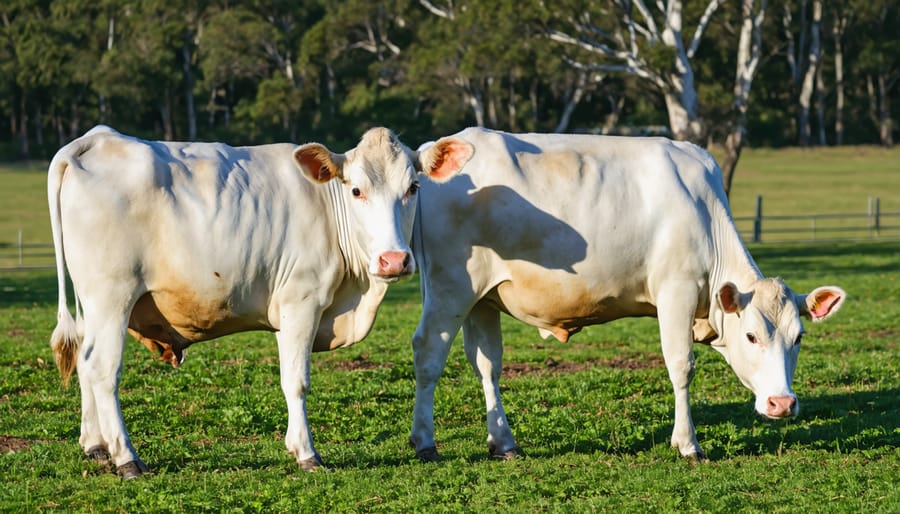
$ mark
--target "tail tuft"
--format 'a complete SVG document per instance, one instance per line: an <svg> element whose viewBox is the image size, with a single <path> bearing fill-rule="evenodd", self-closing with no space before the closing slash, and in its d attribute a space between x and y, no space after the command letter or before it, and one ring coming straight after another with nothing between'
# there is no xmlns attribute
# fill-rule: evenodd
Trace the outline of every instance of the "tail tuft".
<svg viewBox="0 0 900 514"><path fill-rule="evenodd" d="M67 386L76 366L78 350L81 342L81 336L79 332L75 321L68 310L61 310L58 314L58 323L51 336L50 344L54 354L54 358L65 386Z"/></svg>

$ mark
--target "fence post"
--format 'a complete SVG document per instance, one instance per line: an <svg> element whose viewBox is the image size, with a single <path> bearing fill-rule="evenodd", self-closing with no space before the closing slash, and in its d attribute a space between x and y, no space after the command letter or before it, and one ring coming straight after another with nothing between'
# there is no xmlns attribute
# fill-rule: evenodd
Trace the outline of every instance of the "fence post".
<svg viewBox="0 0 900 514"><path fill-rule="evenodd" d="M874 222L875 236L878 237L880 236L880 198L875 196L874 218Z"/></svg>
<svg viewBox="0 0 900 514"><path fill-rule="evenodd" d="M867 198L867 208L868 224L869 238L872 238L874 234L874 201L873 197L869 196Z"/></svg>
<svg viewBox="0 0 900 514"><path fill-rule="evenodd" d="M23 233L20 228L18 231L18 263L19 267L23 267Z"/></svg>
<svg viewBox="0 0 900 514"><path fill-rule="evenodd" d="M758 194L756 204L756 211L754 220L753 235L753 242L757 243L761 242L762 222L762 196Z"/></svg>

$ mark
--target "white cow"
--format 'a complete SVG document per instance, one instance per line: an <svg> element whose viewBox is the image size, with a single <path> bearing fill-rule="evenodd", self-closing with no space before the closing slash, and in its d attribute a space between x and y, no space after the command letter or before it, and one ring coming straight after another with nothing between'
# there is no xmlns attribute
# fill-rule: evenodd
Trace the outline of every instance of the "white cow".
<svg viewBox="0 0 900 514"><path fill-rule="evenodd" d="M235 147L214 143L143 142L101 125L59 150L49 166L48 193L59 284L58 323L50 342L65 382L77 366L82 398L81 447L94 458L109 458L123 477L134 478L147 470L130 441L120 409L118 392L126 330L177 367L190 344L241 331L262 330L276 332L281 368L281 382L289 413L285 444L303 470L322 466L308 426L305 395L309 385L309 353L358 343L369 332L388 283L415 272L415 264L408 246L413 227L419 183L415 167L437 181L450 176L452 162L421 154L426 166L386 128L368 130L355 149L336 155L320 144ZM66 268L74 285L76 321L68 309L65 286Z"/></svg>
<svg viewBox="0 0 900 514"><path fill-rule="evenodd" d="M708 342L723 354L743 384L756 394L755 411L772 419L796 415L799 406L791 385L803 331L801 315L818 322L832 315L842 304L846 293L838 287L820 287L806 295L797 295L780 279L763 277L742 243L731 218L719 168L710 154L693 145L659 138L634 138L573 135L510 134L481 129L467 129L451 137L457 144L447 147L465 167L445 184L424 184L412 250L420 267L424 309L413 339L416 379L416 397L410 440L422 460L436 460L433 417L434 388L445 364L451 342L462 327L466 355L483 386L486 402L489 452L497 458L513 458L519 453L502 406L499 385L502 350L500 312L506 313L563 342L584 327L630 316L658 317L662 350L675 395L675 420L671 443L685 456L703 459L690 414L689 386L694 370L692 341Z"/></svg>

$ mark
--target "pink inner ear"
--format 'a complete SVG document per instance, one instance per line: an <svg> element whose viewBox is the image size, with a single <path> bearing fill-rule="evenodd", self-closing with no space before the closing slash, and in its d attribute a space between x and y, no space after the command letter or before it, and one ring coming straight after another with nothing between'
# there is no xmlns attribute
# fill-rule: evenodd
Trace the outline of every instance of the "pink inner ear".
<svg viewBox="0 0 900 514"><path fill-rule="evenodd" d="M815 297L812 305L808 311L813 319L817 319L825 317L832 309L836 303L840 300L840 296L828 291L819 294Z"/></svg>
<svg viewBox="0 0 900 514"><path fill-rule="evenodd" d="M334 177L330 166L328 157L323 149L311 148L298 152L296 157L298 162L307 172L310 177L320 182L325 182Z"/></svg>
<svg viewBox="0 0 900 514"><path fill-rule="evenodd" d="M739 294L736 288L730 284L726 284L721 287L719 291L719 297L721 306L726 313L734 313L739 310L738 295Z"/></svg>
<svg viewBox="0 0 900 514"><path fill-rule="evenodd" d="M438 141L436 150L438 154L432 167L428 174L433 180L440 181L448 180L451 176L460 170L471 157L472 153L471 147L467 144L452 140L448 141Z"/></svg>

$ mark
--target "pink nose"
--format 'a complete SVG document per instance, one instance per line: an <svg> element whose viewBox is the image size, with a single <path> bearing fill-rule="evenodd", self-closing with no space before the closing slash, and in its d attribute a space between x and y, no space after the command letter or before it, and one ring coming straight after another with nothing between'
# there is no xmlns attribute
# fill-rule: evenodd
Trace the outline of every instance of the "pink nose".
<svg viewBox="0 0 900 514"><path fill-rule="evenodd" d="M408 252L400 251L383 252L378 259L378 275L384 277L394 277L404 275L409 273L409 265L411 257Z"/></svg>
<svg viewBox="0 0 900 514"><path fill-rule="evenodd" d="M780 418L789 417L794 414L794 408L797 400L792 396L772 396L768 398L767 407L767 415L774 418Z"/></svg>

